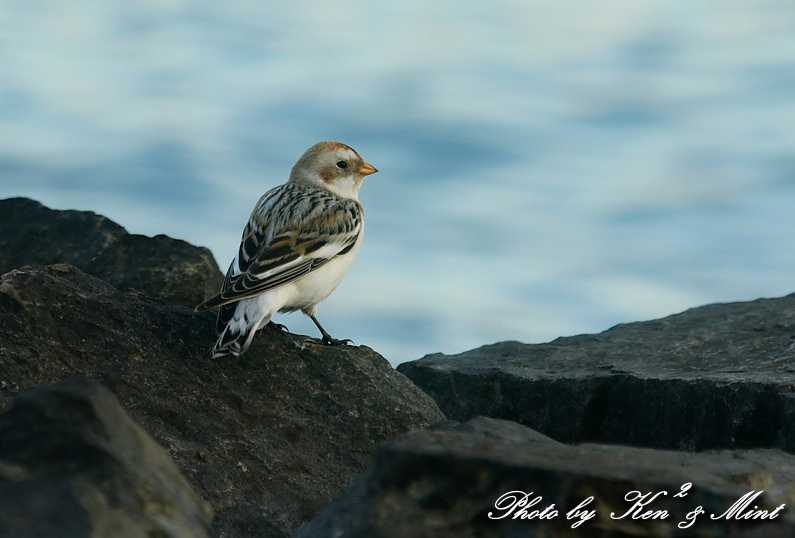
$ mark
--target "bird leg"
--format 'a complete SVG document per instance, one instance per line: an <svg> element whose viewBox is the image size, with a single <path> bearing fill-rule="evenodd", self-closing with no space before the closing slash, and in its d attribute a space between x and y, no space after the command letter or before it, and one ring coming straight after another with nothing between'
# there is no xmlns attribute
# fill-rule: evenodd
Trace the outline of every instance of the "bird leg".
<svg viewBox="0 0 795 538"><path fill-rule="evenodd" d="M310 318L315 324L320 331L322 335L322 343L328 345L346 345L353 342L352 340L348 339L336 339L332 338L328 332L324 329L314 315L309 315Z"/></svg>

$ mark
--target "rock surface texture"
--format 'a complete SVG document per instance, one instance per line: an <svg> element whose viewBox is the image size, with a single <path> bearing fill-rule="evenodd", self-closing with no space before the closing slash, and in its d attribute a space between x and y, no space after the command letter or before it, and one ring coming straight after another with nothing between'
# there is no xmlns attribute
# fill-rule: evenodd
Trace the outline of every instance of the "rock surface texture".
<svg viewBox="0 0 795 538"><path fill-rule="evenodd" d="M12 396L37 385L65 380L79 373L104 384L114 392L135 421L163 445L199 493L214 508L218 536L288 536L294 527L321 509L363 469L376 444L403 431L438 421L443 417L434 402L389 365L385 359L367 347L327 347L314 340L269 329L257 337L245 358L210 360L206 353L213 340L214 318L132 292L123 292L66 264L46 267L29 267L5 273L0 281L0 406Z"/></svg>
<svg viewBox="0 0 795 538"><path fill-rule="evenodd" d="M461 421L481 415L518 421L564 443L590 441L670 449L699 450L722 448L776 447L795 452L795 294L783 298L704 306L658 320L620 325L600 334L559 338L547 344L529 345L516 342L497 343L453 356L435 354L397 368L433 397L450 419Z"/></svg>
<svg viewBox="0 0 795 538"><path fill-rule="evenodd" d="M101 386L85 382L72 382L68 384L37 388L16 398L12 407L0 416L0 537L34 537L82 538L89 536L128 538L155 536L166 538L211 537L211 510L194 492L163 449L128 417L114 396Z"/></svg>
<svg viewBox="0 0 795 538"><path fill-rule="evenodd" d="M134 288L149 296L192 307L220 290L223 278L210 251L163 235L152 237L130 234L121 226L103 216L87 211L63 211L50 209L35 201L24 198L0 199L0 274L26 265L41 264L68 263L121 289Z"/></svg>
<svg viewBox="0 0 795 538"><path fill-rule="evenodd" d="M601 334L561 338L547 344L500 343L450 357L435 354L400 366L428 395L368 347L326 347L317 340L268 328L258 335L245 358L208 359L207 353L214 340L214 313L194 314L192 306L218 289L222 277L208 251L168 238L135 236L103 217L87 212L53 211L27 199L0 200L0 376L0 418L0 537L58 536L284 538L296 531L296 538L406 538L707 537L766 538L795 536L795 460L788 452L795 450L795 297L702 307L660 320L619 326ZM554 505L558 514L547 520L499 517L498 499L512 490L542 497L527 513ZM746 494L764 490L739 512L776 513L776 519L719 517ZM634 514L657 513L647 518L615 517L629 511L629 492L661 494ZM575 528L566 513L590 497L594 517ZM699 505L706 513L688 530L676 527ZM473 418L482 415L515 420L542 432L505 420ZM675 497L685 483L694 484L685 497ZM81 381L32 389L77 378Z"/></svg>
<svg viewBox="0 0 795 538"><path fill-rule="evenodd" d="M82 212L51 212L32 201L15 199L0 202L0 264L7 272L0 277L0 410L15 396L38 385L66 381L79 374L112 390L132 418L164 447L196 491L214 509L213 535L221 537L285 537L320 510L363 470L376 444L405 431L444 419L434 401L391 367L387 360L365 346L327 347L317 340L267 329L257 336L246 357L209 360L207 353L214 340L214 317L161 299L192 305L206 276L193 279L194 270L204 273L201 250L171 239L130 236L105 218ZM168 287L151 289L130 282L168 270L188 246L198 265L181 269ZM110 274L106 282L62 261L77 263L103 277L103 266ZM27 266L10 270L9 264L60 262L47 266ZM54 243L59 252L32 253ZM129 256L132 248L153 256ZM221 276L213 262L211 277Z"/></svg>
<svg viewBox="0 0 795 538"><path fill-rule="evenodd" d="M367 472L324 512L298 530L294 538L438 538L627 537L631 536L694 537L795 536L795 513L781 508L774 519L745 520L725 515L738 500L753 491L765 490L751 504L771 516L781 504L792 502L795 477L795 457L775 449L690 453L590 444L575 446L561 444L516 423L480 418L434 431L416 431L381 445ZM511 498L519 500L532 491L528 502L540 495L542 500L526 509L526 513L542 512L553 503L548 520L513 518L522 508L509 509ZM635 503L626 500L626 494L634 490L658 496L640 510L631 509ZM589 497L594 499L580 510L595 512L593 517L572 528L581 518L566 515ZM688 529L678 528L699 505L704 511ZM516 492L502 501L502 511L496 507L497 500L508 492ZM650 511L659 513L655 518L632 517ZM694 485L678 498L686 482Z"/></svg>

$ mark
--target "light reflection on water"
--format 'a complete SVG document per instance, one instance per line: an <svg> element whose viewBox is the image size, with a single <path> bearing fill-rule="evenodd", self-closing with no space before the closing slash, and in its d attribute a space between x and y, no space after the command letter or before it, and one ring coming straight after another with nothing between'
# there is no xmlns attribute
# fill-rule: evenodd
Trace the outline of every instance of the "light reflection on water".
<svg viewBox="0 0 795 538"><path fill-rule="evenodd" d="M80 4L7 2L0 10L0 196L28 195L52 207L90 209L106 215L138 234L166 233L211 248L225 269L248 213L260 193L283 180L300 152L319 139L339 139L353 146L382 171L368 179L361 193L367 216L366 238L356 263L338 291L320 307L320 318L335 336L348 337L377 349L395 363L438 351L454 352L504 339L543 341L565 334L600 331L616 323L661 316L704 303L780 295L793 291L795 199L795 4L780 2L607 2L588 10L579 2L408 2L389 6L351 0L334 4L145 2L117 7L97 0ZM282 320L293 330L315 335L312 324L295 315Z"/></svg>

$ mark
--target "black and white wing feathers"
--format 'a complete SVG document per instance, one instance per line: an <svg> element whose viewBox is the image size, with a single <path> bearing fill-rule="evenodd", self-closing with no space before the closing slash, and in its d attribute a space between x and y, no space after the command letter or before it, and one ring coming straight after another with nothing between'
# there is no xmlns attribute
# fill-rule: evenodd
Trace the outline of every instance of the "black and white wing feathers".
<svg viewBox="0 0 795 538"><path fill-rule="evenodd" d="M354 200L340 197L325 190L289 183L268 191L258 202L244 230L237 256L230 266L221 292L196 307L196 311L220 307L247 298L255 296L291 282L317 269L335 257L347 254L359 239L363 221L363 212L360 204Z"/></svg>

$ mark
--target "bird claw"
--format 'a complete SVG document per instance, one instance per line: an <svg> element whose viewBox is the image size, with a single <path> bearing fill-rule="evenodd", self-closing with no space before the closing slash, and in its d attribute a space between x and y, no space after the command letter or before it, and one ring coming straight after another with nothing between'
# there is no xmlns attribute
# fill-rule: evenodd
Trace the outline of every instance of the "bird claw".
<svg viewBox="0 0 795 538"><path fill-rule="evenodd" d="M348 345L353 343L353 340L349 339L337 339L326 336L324 336L322 340L323 344L331 346L342 345Z"/></svg>
<svg viewBox="0 0 795 538"><path fill-rule="evenodd" d="M267 325L267 326L271 328L282 332L289 333L288 329L285 325L269 321Z"/></svg>

